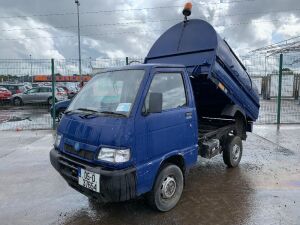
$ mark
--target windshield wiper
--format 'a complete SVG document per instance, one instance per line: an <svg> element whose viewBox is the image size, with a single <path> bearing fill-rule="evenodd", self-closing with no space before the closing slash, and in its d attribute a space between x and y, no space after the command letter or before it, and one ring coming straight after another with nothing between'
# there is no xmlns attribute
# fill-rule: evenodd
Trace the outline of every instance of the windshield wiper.
<svg viewBox="0 0 300 225"><path fill-rule="evenodd" d="M65 111L65 114L74 113L77 111L82 111L86 112L97 113L98 111L90 109L84 108L76 108L76 109Z"/></svg>
<svg viewBox="0 0 300 225"><path fill-rule="evenodd" d="M127 117L127 115L121 113L109 111L100 111L100 113L107 114L116 115L124 117Z"/></svg>
<svg viewBox="0 0 300 225"><path fill-rule="evenodd" d="M99 111L95 110L86 108L78 108L74 110L78 110L88 112L96 113Z"/></svg>

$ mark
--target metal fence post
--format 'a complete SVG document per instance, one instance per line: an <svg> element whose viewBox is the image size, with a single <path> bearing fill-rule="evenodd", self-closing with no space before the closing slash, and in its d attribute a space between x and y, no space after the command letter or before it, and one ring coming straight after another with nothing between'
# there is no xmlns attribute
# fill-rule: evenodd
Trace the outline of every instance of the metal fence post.
<svg viewBox="0 0 300 225"><path fill-rule="evenodd" d="M283 54L280 54L279 70L278 87L278 91L277 108L277 129L279 129L281 113L281 98L282 82L282 77L283 61Z"/></svg>
<svg viewBox="0 0 300 225"><path fill-rule="evenodd" d="M55 84L56 80L54 68L54 59L51 59L51 66L52 82L52 127L54 131L55 129Z"/></svg>

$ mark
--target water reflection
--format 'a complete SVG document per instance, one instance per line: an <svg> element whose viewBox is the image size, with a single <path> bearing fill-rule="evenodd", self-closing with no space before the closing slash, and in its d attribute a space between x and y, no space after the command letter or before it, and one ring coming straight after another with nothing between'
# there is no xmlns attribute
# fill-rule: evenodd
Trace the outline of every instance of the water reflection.
<svg viewBox="0 0 300 225"><path fill-rule="evenodd" d="M188 177L183 195L177 207L169 212L165 213L158 213L147 206L143 198L129 202L109 204L100 204L89 200L89 206L75 213L66 220L64 224L100 224L104 225L121 224L198 224L245 224L249 214L249 203L253 191L242 168L231 169L227 169L219 157L219 159L201 163L196 168L192 169Z"/></svg>

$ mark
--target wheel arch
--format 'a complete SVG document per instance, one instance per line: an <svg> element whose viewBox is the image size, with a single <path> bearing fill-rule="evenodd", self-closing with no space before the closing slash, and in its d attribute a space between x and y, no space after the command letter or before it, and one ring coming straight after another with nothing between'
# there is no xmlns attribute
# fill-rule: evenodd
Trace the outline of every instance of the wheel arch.
<svg viewBox="0 0 300 225"><path fill-rule="evenodd" d="M181 169L183 174L184 174L186 169L185 164L185 160L183 156L184 155L178 154L174 155L168 157L163 160L162 161L159 167L159 171L165 166L163 165L169 164L173 164L177 166Z"/></svg>
<svg viewBox="0 0 300 225"><path fill-rule="evenodd" d="M167 157L162 160L161 161L160 165L159 165L153 180L152 189L155 182L155 181L161 170L168 164L172 164L178 166L181 170L184 178L184 180L186 176L185 176L187 171L186 170L185 160L183 155L179 154L175 154Z"/></svg>
<svg viewBox="0 0 300 225"><path fill-rule="evenodd" d="M228 106L227 104L223 110L222 109L221 116L225 116L234 118L236 114L239 114L243 116L246 121L246 114L244 110L239 106L235 104L234 105L230 104L228 104Z"/></svg>

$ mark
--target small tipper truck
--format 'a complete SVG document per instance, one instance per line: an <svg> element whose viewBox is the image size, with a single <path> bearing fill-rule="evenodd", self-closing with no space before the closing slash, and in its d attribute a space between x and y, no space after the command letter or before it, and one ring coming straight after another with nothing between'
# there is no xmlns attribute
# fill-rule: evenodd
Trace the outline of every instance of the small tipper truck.
<svg viewBox="0 0 300 225"><path fill-rule="evenodd" d="M259 98L258 93L243 65L226 42L222 40L210 24L202 20L185 18L183 22L176 24L159 37L150 50L143 64L110 69L94 76L73 100L59 123L54 147L50 153L51 163L71 187L89 197L104 202L126 201L143 195L153 207L161 211L167 211L173 208L180 199L188 172L202 157L209 158L222 154L224 162L228 167L237 167L242 157L242 140L247 140L246 132L251 132L253 123L257 118L259 111ZM189 9L185 8L184 15L188 16Z"/></svg>

